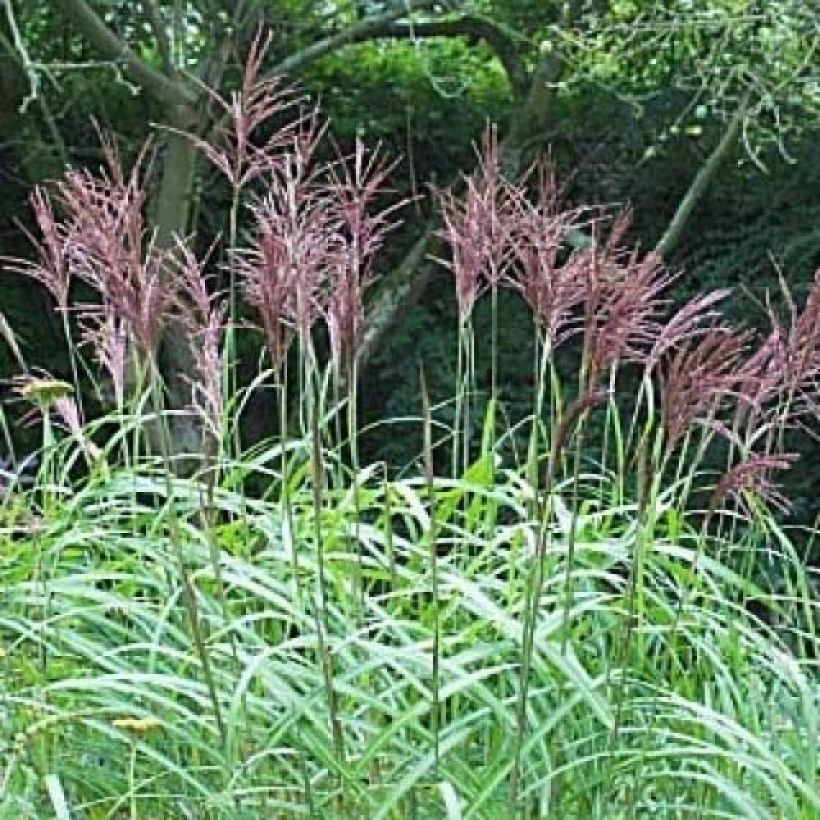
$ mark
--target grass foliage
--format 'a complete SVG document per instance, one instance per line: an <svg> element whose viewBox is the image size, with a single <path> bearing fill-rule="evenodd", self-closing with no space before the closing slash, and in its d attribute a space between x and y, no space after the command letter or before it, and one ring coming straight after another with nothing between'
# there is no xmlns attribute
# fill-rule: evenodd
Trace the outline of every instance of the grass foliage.
<svg viewBox="0 0 820 820"><path fill-rule="evenodd" d="M48 816L43 784L50 776L75 817L498 817L507 816L528 593L541 525L531 512L531 489L517 469L504 469L487 449L458 479L386 478L379 464L352 475L325 454L326 488L317 507L309 442L293 440L286 454L289 502L241 491L254 477L279 488L280 447L260 448L239 462L222 464L224 478L206 506L198 480L166 477L164 463L146 458L126 466L100 467L80 482L68 476L78 445L69 439L47 453L49 480L7 498L2 539L3 817ZM816 747L818 712L810 579L781 530L744 526L741 537L707 539L663 496L644 556L639 590L630 587L629 568L643 528L634 504L607 505L615 490L598 476L581 475L582 513L574 523L567 507L572 482L558 483L534 631L522 753L521 801L528 816L816 817L820 811ZM781 590L763 589L739 570L761 549L779 569ZM752 600L778 618L775 627L761 621ZM196 620L188 618L185 597L194 596ZM570 532L574 526L574 561L568 565Z"/></svg>

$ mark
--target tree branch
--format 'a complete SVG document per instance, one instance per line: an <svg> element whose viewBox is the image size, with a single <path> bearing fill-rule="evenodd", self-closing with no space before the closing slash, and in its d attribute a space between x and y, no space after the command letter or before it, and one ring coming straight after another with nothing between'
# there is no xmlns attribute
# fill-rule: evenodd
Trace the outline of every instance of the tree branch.
<svg viewBox="0 0 820 820"><path fill-rule="evenodd" d="M518 49L515 32L510 32L485 17L474 15L468 15L458 18L420 22L415 24L399 22L384 25L378 30L358 39L398 38L468 37L482 40L495 52L505 71L516 97L522 97L529 85L530 81L526 68Z"/></svg>
<svg viewBox="0 0 820 820"><path fill-rule="evenodd" d="M14 114L11 109L16 109L16 113L23 113L26 105L35 99L40 108L43 120L53 144L53 148L63 167L68 163L68 153L63 139L57 127L53 114L44 95L37 92L37 77L36 70L27 54L12 14L10 1L6 3L7 17L5 24L0 20L0 51L6 52L6 57L0 55L0 122L0 132L8 132L13 126ZM4 33L6 28L10 29L10 33L16 42L11 42ZM29 84L29 93L25 96L22 87L26 80Z"/></svg>
<svg viewBox="0 0 820 820"><path fill-rule="evenodd" d="M143 8L148 23L156 39L159 52L165 71L169 75L174 72L174 68L171 53L170 42L166 30L164 29L160 10L154 0L141 0L141 4Z"/></svg>
<svg viewBox="0 0 820 820"><path fill-rule="evenodd" d="M413 11L425 9L433 5L433 0L405 0L405 2L396 4L391 10L372 16L338 32L316 41L302 50L291 55L272 68L270 74L291 74L347 44L386 36L379 33L383 29Z"/></svg>
<svg viewBox="0 0 820 820"><path fill-rule="evenodd" d="M184 105L194 103L197 95L181 83L173 80L144 62L130 47L113 32L84 0L57 0L69 22L77 27L93 46L107 58L122 63L130 77L141 86L145 92L164 105Z"/></svg>
<svg viewBox="0 0 820 820"><path fill-rule="evenodd" d="M736 141L747 111L748 97L739 106L719 143L698 172L680 203L667 229L654 249L662 257L667 256L678 244L695 207L705 193Z"/></svg>
<svg viewBox="0 0 820 820"><path fill-rule="evenodd" d="M397 38L469 37L484 41L495 52L505 71L516 98L521 98L529 86L529 76L516 44L516 34L482 16L476 15L466 15L458 18L422 21L417 23L399 22L398 18L415 8L422 8L431 4L427 2L407 3L402 7L369 18L334 34L317 41L299 52L288 57L272 69L272 73L291 73L345 45L380 39Z"/></svg>

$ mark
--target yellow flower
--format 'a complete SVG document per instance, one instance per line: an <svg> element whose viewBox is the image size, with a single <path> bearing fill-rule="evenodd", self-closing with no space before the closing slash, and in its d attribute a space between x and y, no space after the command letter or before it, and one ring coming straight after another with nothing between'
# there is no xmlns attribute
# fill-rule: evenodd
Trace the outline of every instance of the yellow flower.
<svg viewBox="0 0 820 820"><path fill-rule="evenodd" d="M145 733L161 726L162 722L157 718L152 716L148 716L143 718L119 718L112 721L114 727L131 731L138 733Z"/></svg>
<svg viewBox="0 0 820 820"><path fill-rule="evenodd" d="M42 406L49 405L58 399L70 395L73 391L72 385L62 380L50 378L32 378L25 379L17 390L20 396Z"/></svg>

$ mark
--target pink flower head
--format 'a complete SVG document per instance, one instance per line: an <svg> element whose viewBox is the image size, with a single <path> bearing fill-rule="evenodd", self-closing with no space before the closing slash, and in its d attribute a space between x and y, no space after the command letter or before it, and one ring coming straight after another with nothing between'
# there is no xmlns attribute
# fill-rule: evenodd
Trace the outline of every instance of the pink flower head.
<svg viewBox="0 0 820 820"><path fill-rule="evenodd" d="M454 275L460 320L463 324L469 317L476 301L486 287L496 288L504 281L513 258L511 235L515 205L521 195L521 188L506 181L503 176L495 128L489 128L485 135L476 171L464 178L466 192L459 198L451 190L438 193L444 228L438 233L449 247L451 254L450 260L443 263Z"/></svg>
<svg viewBox="0 0 820 820"><path fill-rule="evenodd" d="M218 122L214 140L210 141L194 136L189 136L196 146L228 179L237 190L262 174L280 168L281 152L290 145L298 120L283 126L277 124L272 133L265 135L261 133L264 127L298 105L299 99L296 88L279 77L261 77L262 66L271 41L271 33L263 36L261 28L252 42L246 59L240 88L225 99L209 89L205 89L223 113L223 118Z"/></svg>
<svg viewBox="0 0 820 820"><path fill-rule="evenodd" d="M404 202L378 210L373 207L386 189L386 181L395 164L384 161L377 150L369 154L361 141L357 139L352 162L341 160L330 168L330 177L326 193L333 228L336 233L336 243L330 249L333 255L329 265L329 288L324 311L330 334L332 352L337 362L345 361L348 355L355 355L360 344L364 325L364 293L373 281L373 259L387 235L397 224L389 218Z"/></svg>
<svg viewBox="0 0 820 820"><path fill-rule="evenodd" d="M24 231L36 253L36 261L13 258L6 260L8 269L34 279L46 288L52 296L60 310L66 311L68 307L70 280L70 273L66 250L66 227L56 218L51 199L44 189L37 185L30 196L29 199L42 240L38 240L24 228Z"/></svg>

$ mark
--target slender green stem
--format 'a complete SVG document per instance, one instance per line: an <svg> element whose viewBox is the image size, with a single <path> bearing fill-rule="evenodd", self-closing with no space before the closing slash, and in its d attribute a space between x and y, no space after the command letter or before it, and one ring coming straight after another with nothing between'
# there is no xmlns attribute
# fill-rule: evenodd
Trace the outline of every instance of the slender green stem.
<svg viewBox="0 0 820 820"><path fill-rule="evenodd" d="M73 342L67 310L60 310L63 332L69 355L69 362L81 424L85 419L84 402L77 363L78 352Z"/></svg>
<svg viewBox="0 0 820 820"><path fill-rule="evenodd" d="M466 435L466 429L468 422L467 404L469 391L469 345L468 340L471 333L469 319L460 323L458 337L455 408L453 425L452 476L455 479L462 475L467 466L462 454L463 441Z"/></svg>
<svg viewBox="0 0 820 820"><path fill-rule="evenodd" d="M227 369L227 386L226 395L233 396L237 394L239 388L238 373L238 361L236 337L236 329L238 322L238 279L235 252L238 242L238 214L241 192L235 185L232 191L231 204L229 214L229 242L227 263L229 276L228 313L228 322L225 331L225 358ZM238 418L232 427L233 433L232 441L234 456L238 459L241 454L241 439Z"/></svg>
<svg viewBox="0 0 820 820"><path fill-rule="evenodd" d="M429 566L432 602L432 675L431 682L432 694L431 717L431 730L434 742L434 753L435 775L438 771L440 752L439 738L440 728L440 647L441 633L438 574L438 554L436 513L437 509L434 476L431 409L423 369L420 375L422 391L424 426L424 470L428 504L429 526Z"/></svg>
<svg viewBox="0 0 820 820"><path fill-rule="evenodd" d="M491 290L491 381L490 398L493 403L497 402L498 396L498 287L494 284ZM492 442L495 443L495 431L493 428L492 435Z"/></svg>
<svg viewBox="0 0 820 820"><path fill-rule="evenodd" d="M325 562L322 517L324 506L324 493L325 473L319 422L319 410L318 406L313 406L310 412L312 489L313 495L314 547L316 552L319 605L316 618L317 640L317 648L324 684L334 748L338 764L342 765L345 759L344 742L334 681L333 660L326 640L330 630L329 623L327 582Z"/></svg>
<svg viewBox="0 0 820 820"><path fill-rule="evenodd" d="M181 539L175 500L175 488L172 480L173 468L171 457L170 433L164 413L162 381L156 361L152 358L149 362L152 395L164 465L164 477L166 497L166 508L169 536L175 556L182 585L183 601L186 610L195 647L202 669L214 711L217 728L224 747L227 745L227 734L201 622L195 589L189 572Z"/></svg>
<svg viewBox="0 0 820 820"><path fill-rule="evenodd" d="M586 413L583 413L579 421L575 439L574 454L574 462L572 480L571 513L570 526L567 536L567 549L564 582L564 598L562 620L562 653L566 653L570 630L570 616L574 601L574 573L577 531L580 508L580 473L584 442L584 433Z"/></svg>
<svg viewBox="0 0 820 820"><path fill-rule="evenodd" d="M291 564L293 576L293 585L296 601L299 602L301 594L299 555L294 530L294 517L290 494L290 475L288 451L289 440L288 425L288 369L286 359L276 371L276 389L278 394L279 416L280 476L280 499L282 520L288 534L288 544L291 555Z"/></svg>
<svg viewBox="0 0 820 820"><path fill-rule="evenodd" d="M352 485L354 505L353 537L355 546L356 558L356 571L355 584L360 618L363 613L366 594L364 579L364 559L360 534L361 505L359 476L360 470L358 439L358 391L357 384L358 376L354 351L350 351L347 357L346 368L347 402L347 416L348 438L352 476Z"/></svg>

